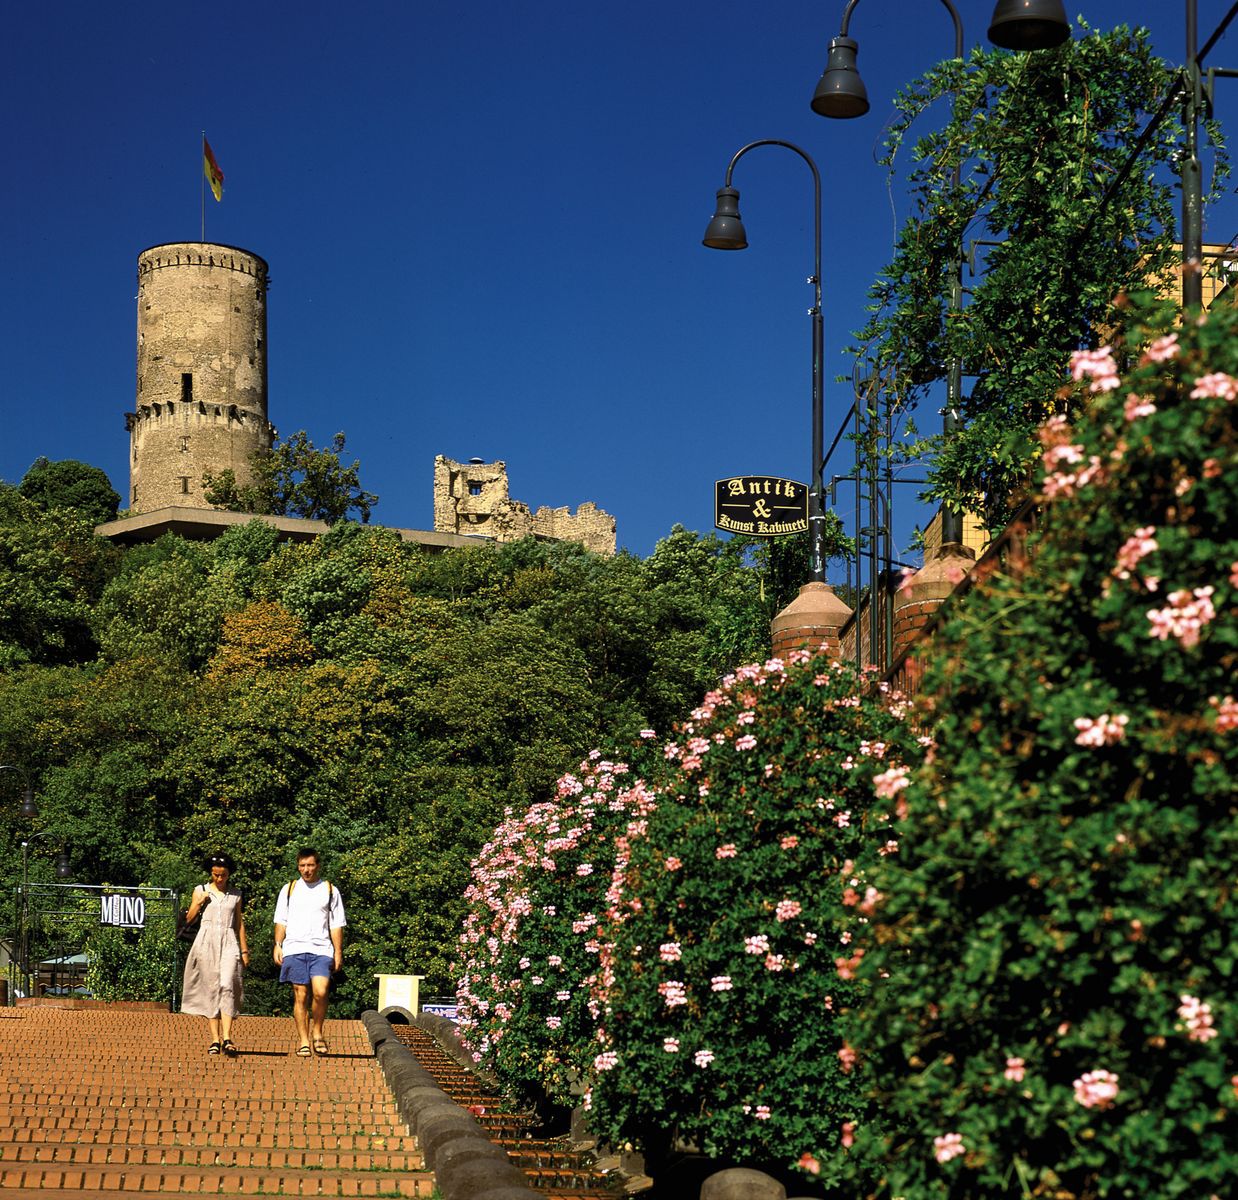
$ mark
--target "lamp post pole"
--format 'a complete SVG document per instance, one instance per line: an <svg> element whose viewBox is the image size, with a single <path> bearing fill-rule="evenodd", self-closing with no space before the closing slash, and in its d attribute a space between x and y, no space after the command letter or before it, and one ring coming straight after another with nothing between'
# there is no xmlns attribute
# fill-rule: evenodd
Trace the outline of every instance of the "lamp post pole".
<svg viewBox="0 0 1238 1200"><path fill-rule="evenodd" d="M797 145L780 139L761 139L745 145L733 156L726 171L724 186L717 193L717 208L702 243L712 249L743 250L748 244L738 209L739 191L732 186L733 171L740 159L750 151L761 146L780 146L795 152L808 166L813 176L814 258L813 274L808 281L814 286L814 305L809 311L812 329L812 403L811 468L808 513L810 553L810 581L825 583L825 541L822 475L824 453L823 326L821 285L821 176L812 157Z"/></svg>
<svg viewBox="0 0 1238 1200"><path fill-rule="evenodd" d="M27 835L22 841L22 860L23 880L18 911L19 931L19 950L23 989L29 995L29 980L27 964L26 937L26 913L28 880L27 857L27 843L42 834ZM23 797L20 813L23 818L34 819L38 817L39 813L29 776L23 768L8 764L0 764L0 771L12 771L20 776L24 784Z"/></svg>

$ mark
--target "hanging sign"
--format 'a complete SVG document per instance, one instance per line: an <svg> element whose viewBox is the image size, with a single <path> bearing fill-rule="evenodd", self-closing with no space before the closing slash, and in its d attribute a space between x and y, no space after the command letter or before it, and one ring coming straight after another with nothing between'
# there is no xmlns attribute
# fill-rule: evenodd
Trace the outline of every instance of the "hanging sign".
<svg viewBox="0 0 1238 1200"><path fill-rule="evenodd" d="M144 897L118 894L106 894L101 897L101 915L100 924L105 926L140 929L145 927L146 907Z"/></svg>
<svg viewBox="0 0 1238 1200"><path fill-rule="evenodd" d="M758 537L778 537L808 532L808 486L797 481L765 476L740 476L715 481L715 526L724 531Z"/></svg>

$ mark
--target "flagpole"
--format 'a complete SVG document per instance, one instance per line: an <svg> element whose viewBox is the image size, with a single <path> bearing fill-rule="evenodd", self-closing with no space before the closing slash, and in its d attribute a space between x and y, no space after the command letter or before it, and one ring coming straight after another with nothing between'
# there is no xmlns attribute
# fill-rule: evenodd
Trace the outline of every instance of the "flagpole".
<svg viewBox="0 0 1238 1200"><path fill-rule="evenodd" d="M205 244L205 199L206 177L204 165L200 165L199 171L201 179L201 241ZM202 146L201 157L205 158L205 148L206 142L204 129L202 132Z"/></svg>

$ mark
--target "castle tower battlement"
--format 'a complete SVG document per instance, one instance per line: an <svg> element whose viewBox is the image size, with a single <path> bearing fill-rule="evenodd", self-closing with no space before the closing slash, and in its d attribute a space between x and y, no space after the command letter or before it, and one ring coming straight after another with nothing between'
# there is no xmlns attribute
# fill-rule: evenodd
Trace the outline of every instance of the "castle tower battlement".
<svg viewBox="0 0 1238 1200"><path fill-rule="evenodd" d="M138 255L136 404L125 420L131 438L129 507L136 514L171 506L209 508L202 494L202 473L231 469L242 485L251 479L250 455L271 446L274 432L267 417L266 299L269 267L262 258L243 249L211 243L190 242L156 245Z"/></svg>

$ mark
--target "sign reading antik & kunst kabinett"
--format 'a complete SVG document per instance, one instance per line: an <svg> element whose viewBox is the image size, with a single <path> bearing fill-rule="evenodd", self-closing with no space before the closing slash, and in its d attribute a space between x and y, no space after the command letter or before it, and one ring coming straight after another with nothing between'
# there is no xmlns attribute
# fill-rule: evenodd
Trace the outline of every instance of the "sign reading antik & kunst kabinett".
<svg viewBox="0 0 1238 1200"><path fill-rule="evenodd" d="M777 537L806 532L808 528L808 487L796 481L766 476L741 476L715 481L715 526L725 531L759 537Z"/></svg>

